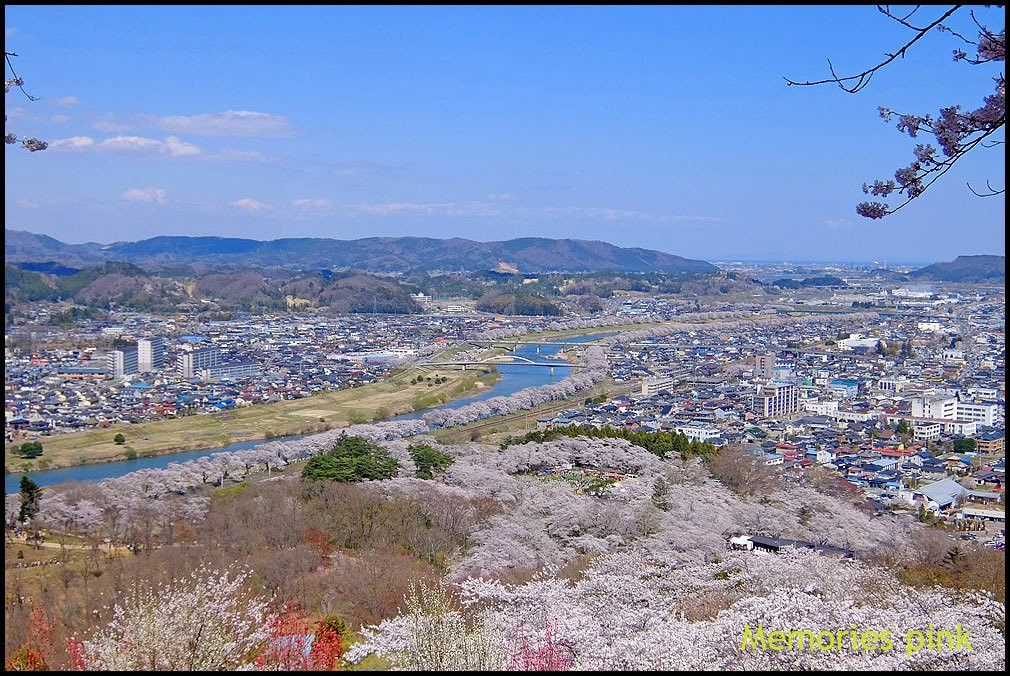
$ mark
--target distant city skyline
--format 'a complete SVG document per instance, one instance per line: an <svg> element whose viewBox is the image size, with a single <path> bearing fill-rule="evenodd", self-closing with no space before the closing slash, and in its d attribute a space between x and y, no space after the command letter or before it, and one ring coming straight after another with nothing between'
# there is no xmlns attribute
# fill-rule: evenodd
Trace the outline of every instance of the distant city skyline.
<svg viewBox="0 0 1010 676"><path fill-rule="evenodd" d="M844 73L860 71L900 45L907 33L871 6L749 7L66 7L14 5L5 10L5 43L26 91L40 100L31 102L16 88L5 96L6 131L46 139L50 149L35 154L7 145L5 161L6 227L51 236L68 243L134 241L160 235L215 236L247 238L413 236L495 241L532 236L597 240L711 261L853 262L930 263L966 255L1005 254L1005 199L974 197L966 186L1005 185L1004 149L972 152L921 198L880 222L855 215L861 186L910 163L915 142L879 118L877 106L934 116L942 106L978 107L1003 66L975 67L952 61L952 36L929 34L856 96L832 87L787 87L783 78L819 79L827 75L827 58ZM982 20L1003 21L1002 9L977 11Z"/></svg>

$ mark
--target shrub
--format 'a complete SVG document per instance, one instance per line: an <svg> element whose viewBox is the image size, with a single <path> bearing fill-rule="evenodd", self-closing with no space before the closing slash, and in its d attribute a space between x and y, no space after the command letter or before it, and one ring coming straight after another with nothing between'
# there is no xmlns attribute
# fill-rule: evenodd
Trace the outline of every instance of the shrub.
<svg viewBox="0 0 1010 676"><path fill-rule="evenodd" d="M23 458L28 459L33 459L43 454L43 448L41 442L35 441L33 442L26 442L22 444L18 450L18 455Z"/></svg>

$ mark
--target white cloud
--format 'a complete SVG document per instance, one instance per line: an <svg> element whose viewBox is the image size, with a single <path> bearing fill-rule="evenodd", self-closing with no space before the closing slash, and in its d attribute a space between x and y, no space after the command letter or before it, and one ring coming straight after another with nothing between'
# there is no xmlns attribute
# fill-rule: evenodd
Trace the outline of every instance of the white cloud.
<svg viewBox="0 0 1010 676"><path fill-rule="evenodd" d="M174 136L170 136L165 139L163 149L169 154L174 157L181 156L199 155L201 151L197 146L185 142Z"/></svg>
<svg viewBox="0 0 1010 676"><path fill-rule="evenodd" d="M824 226L830 229L836 229L852 227L854 224L851 220L844 218L837 219L824 219Z"/></svg>
<svg viewBox="0 0 1010 676"><path fill-rule="evenodd" d="M639 211L609 208L568 206L564 207L521 207L510 204L515 195L508 193L501 195L491 195L488 201L480 201L437 203L422 203L400 202L380 204L366 204L344 205L344 209L351 215L391 215L407 213L422 214L436 214L458 217L493 217L502 216L538 219L575 219L626 222L677 223L683 222L716 223L724 221L720 217L673 214L653 214Z"/></svg>
<svg viewBox="0 0 1010 676"><path fill-rule="evenodd" d="M516 208L515 212L520 215L537 218L573 218L591 220L638 222L674 223L687 222L712 223L722 222L723 218L708 216L701 216L677 214L655 214L633 210L595 207L585 207L567 206L565 207L536 207L532 208L522 207Z"/></svg>
<svg viewBox="0 0 1010 676"><path fill-rule="evenodd" d="M232 206L249 212L260 213L268 211L272 209L270 205L251 198L245 198L228 203Z"/></svg>
<svg viewBox="0 0 1010 676"><path fill-rule="evenodd" d="M114 113L107 113L97 119L92 123L92 127L100 131L115 133L120 133L128 130L131 126L117 121Z"/></svg>
<svg viewBox="0 0 1010 676"><path fill-rule="evenodd" d="M83 136L74 136L69 138L53 140L49 142L48 149L54 151L82 150L94 147L95 143L91 137Z"/></svg>
<svg viewBox="0 0 1010 676"><path fill-rule="evenodd" d="M19 207L24 208L34 209L39 207L39 203L34 200L23 198L17 198L15 201L15 205Z"/></svg>
<svg viewBox="0 0 1010 676"><path fill-rule="evenodd" d="M307 211L328 211L332 206L329 200L322 198L300 198L292 201L291 205L293 207Z"/></svg>
<svg viewBox="0 0 1010 676"><path fill-rule="evenodd" d="M272 162L277 160L258 151L245 151L227 148L209 152L176 136L169 136L162 140L138 136L119 135L99 141L85 135L51 141L49 147L58 150L88 150L119 153L144 158L166 157L213 162ZM51 120L58 123L63 121L55 116Z"/></svg>
<svg viewBox="0 0 1010 676"><path fill-rule="evenodd" d="M220 113L206 113L189 116L179 115L154 118L154 128L175 132L211 136L235 136L276 138L292 136L292 132L286 117L262 112L239 110L230 110Z"/></svg>
<svg viewBox="0 0 1010 676"><path fill-rule="evenodd" d="M164 141L138 136L116 136L103 141L97 146L101 149L118 152L137 153L157 153L174 157L184 157L200 155L202 151L196 146L186 142L174 136L167 137Z"/></svg>
<svg viewBox="0 0 1010 676"><path fill-rule="evenodd" d="M125 191L122 195L122 199L129 201L152 203L165 204L167 197L167 191L162 188L148 187L150 188L131 188Z"/></svg>
<svg viewBox="0 0 1010 676"><path fill-rule="evenodd" d="M65 124L71 120L71 117L67 115L54 115L50 117L50 121L57 124Z"/></svg>
<svg viewBox="0 0 1010 676"><path fill-rule="evenodd" d="M5 27L5 38L9 38L13 36L17 30L16 27Z"/></svg>
<svg viewBox="0 0 1010 676"><path fill-rule="evenodd" d="M114 151L141 152L158 150L162 146L162 142L157 140L144 137L132 136L116 136L102 141L99 145L100 148Z"/></svg>
<svg viewBox="0 0 1010 676"><path fill-rule="evenodd" d="M373 162L359 161L349 161L337 163L333 166L332 173L339 176L385 175L396 173L398 171L396 167Z"/></svg>
<svg viewBox="0 0 1010 676"><path fill-rule="evenodd" d="M143 114L120 120L114 113L108 113L97 119L92 125L102 131L120 133L128 130L143 129L153 129L170 133L206 136L230 136L264 138L284 138L294 135L286 116L262 112L239 110L230 110L222 112L187 115L173 115L163 116L152 114Z"/></svg>
<svg viewBox="0 0 1010 676"><path fill-rule="evenodd" d="M207 155L206 159L218 161L255 162L272 162L277 159L266 155L258 151L244 151L227 148L223 148L211 155Z"/></svg>
<svg viewBox="0 0 1010 676"><path fill-rule="evenodd" d="M381 215L385 215L401 213L444 213L455 205L451 203L439 204L415 203L397 202L399 203L346 205L350 210L366 214Z"/></svg>
<svg viewBox="0 0 1010 676"><path fill-rule="evenodd" d="M69 107L78 105L79 101L76 97L72 96L68 96L50 100L49 103L59 106L64 106Z"/></svg>

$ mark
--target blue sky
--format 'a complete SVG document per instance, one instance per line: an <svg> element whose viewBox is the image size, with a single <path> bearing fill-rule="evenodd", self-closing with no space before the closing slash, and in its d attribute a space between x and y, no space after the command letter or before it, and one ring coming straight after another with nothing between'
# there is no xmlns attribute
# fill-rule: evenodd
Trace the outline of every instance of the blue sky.
<svg viewBox="0 0 1010 676"><path fill-rule="evenodd" d="M5 7L5 49L20 54L13 63L35 103L13 89L6 97L7 131L48 140L51 148L36 154L8 145L5 160L5 225L73 242L135 240L158 235L212 235L269 239L284 237L432 236L495 240L526 236L596 239L710 260L948 260L960 254L1005 254L1005 199L976 199L964 184L1004 186L1004 148L969 155L921 198L879 222L856 216L862 185L910 163L915 142L878 117L877 106L934 116L945 105L978 108L1001 68L954 63L950 54L958 45L950 35L929 35L854 96L832 87L787 87L783 78L822 79L829 58L842 73L863 70L906 39L907 32L871 6L811 7L151 7ZM1003 28L1003 10L981 10L980 16Z"/></svg>

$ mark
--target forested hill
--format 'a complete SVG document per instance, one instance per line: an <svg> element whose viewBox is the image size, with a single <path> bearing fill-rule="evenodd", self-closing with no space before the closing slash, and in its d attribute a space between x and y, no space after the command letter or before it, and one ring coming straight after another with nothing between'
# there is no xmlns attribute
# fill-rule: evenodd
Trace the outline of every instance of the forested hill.
<svg viewBox="0 0 1010 676"><path fill-rule="evenodd" d="M390 273L424 270L480 271L498 269L523 273L597 271L687 273L717 273L718 269L709 263L649 249L619 247L604 242L568 239L524 238L492 242L480 242L461 238L443 239L416 237L376 237L351 240L320 238L291 238L263 241L236 238L161 236L135 242L68 244L47 236L21 231L5 230L5 261L10 262L39 261L59 261L67 265L91 264L111 260L167 265L197 263L289 268L293 269L352 268L373 272Z"/></svg>
<svg viewBox="0 0 1010 676"><path fill-rule="evenodd" d="M911 279L924 279L953 282L978 282L991 281L996 282L1005 280L1005 256L989 255L974 255L970 256L959 256L953 261L936 263L908 273Z"/></svg>

